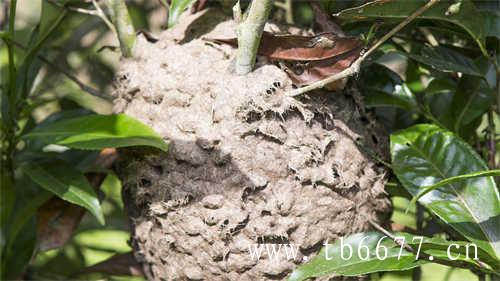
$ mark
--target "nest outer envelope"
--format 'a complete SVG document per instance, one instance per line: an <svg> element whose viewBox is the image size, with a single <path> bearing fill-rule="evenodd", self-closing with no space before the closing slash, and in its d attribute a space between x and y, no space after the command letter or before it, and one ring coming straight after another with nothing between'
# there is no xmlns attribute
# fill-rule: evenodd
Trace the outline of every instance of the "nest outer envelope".
<svg viewBox="0 0 500 281"><path fill-rule="evenodd" d="M147 278L153 280L285 280L294 268L317 253L325 241L369 229L368 217L380 223L387 218L391 207L384 189L386 171L365 153L369 151L383 155L387 149L387 136L364 110L354 89L338 93L316 93L297 99L285 96L284 92L292 88L291 81L279 67L261 60L255 71L245 76L232 74L235 50L228 46L210 44L201 38L234 38L235 24L216 11L184 16L176 27L161 34L159 42L151 43L139 36L134 58L123 61L115 83L115 112L123 112L140 120L150 126L171 144L168 153L150 153L143 149L127 149L116 167L123 185L124 200L130 216L132 235L131 242L137 260L142 264ZM258 243L299 245L300 250L296 258L289 261L282 250L278 259L270 259L265 250L258 261L249 257L248 246ZM290 31L268 23L266 28L274 32ZM362 143L363 150L355 143Z"/></svg>

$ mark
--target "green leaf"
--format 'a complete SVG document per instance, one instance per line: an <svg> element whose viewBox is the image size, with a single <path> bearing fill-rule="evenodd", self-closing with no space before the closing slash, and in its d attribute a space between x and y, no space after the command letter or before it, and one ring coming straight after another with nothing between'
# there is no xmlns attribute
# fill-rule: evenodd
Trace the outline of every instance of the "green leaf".
<svg viewBox="0 0 500 281"><path fill-rule="evenodd" d="M445 1L438 2L418 18L425 19L436 20L449 22L457 25L464 29L476 42L485 56L488 55L485 45L485 38L491 27L487 31L488 23L492 21L490 18L486 18L476 7L472 1L468 0L463 0L456 3ZM380 0L367 3L358 7L346 9L336 15L344 20L357 21L368 20L372 20L380 18L397 19L402 19L406 18L416 10L424 5L428 1L422 0L409 1L403 0Z"/></svg>
<svg viewBox="0 0 500 281"><path fill-rule="evenodd" d="M408 110L415 110L417 107L417 103L415 97L411 91L405 83L400 85L395 85L393 91L381 90L372 89L368 88L369 92L366 96L365 100L367 106L373 106L371 107L380 106L392 106L402 108Z"/></svg>
<svg viewBox="0 0 500 281"><path fill-rule="evenodd" d="M484 162L470 146L451 133L433 125L420 124L398 132L391 135L391 149L392 167L398 179L413 196L417 196L423 187L432 185L451 177L487 170L487 166ZM462 235L495 258L500 257L500 199L496 185L492 177L479 177L451 183L444 187L433 190L417 201Z"/></svg>
<svg viewBox="0 0 500 281"><path fill-rule="evenodd" d="M487 111L491 106L495 99L494 90L489 87L485 80L475 77L464 75L460 80L457 87L457 91L453 98L451 106L453 113L451 117L452 125L451 130L462 135L461 128L471 123Z"/></svg>
<svg viewBox="0 0 500 281"><path fill-rule="evenodd" d="M23 137L29 139L37 138L49 144L58 144L73 148L98 150L111 147L148 146L155 147L167 152L168 146L153 130L142 123L124 114L119 114L115 115L92 115L68 119L55 122L46 126L36 128L31 132Z"/></svg>
<svg viewBox="0 0 500 281"><path fill-rule="evenodd" d="M43 166L36 164L29 164L21 167L22 171L30 177L35 182L43 188L53 193L62 199L85 208L96 217L101 224L104 224L104 218L99 201L93 189L88 182L84 175L70 166L61 162L56 163L44 164Z"/></svg>
<svg viewBox="0 0 500 281"><path fill-rule="evenodd" d="M356 234L343 238L344 254L344 259L341 255L341 242L337 241L326 248L325 246L317 256L307 263L300 266L291 274L289 281L294 281L305 280L310 278L329 275L354 276L383 271L397 271L410 269L429 262L425 260L416 260L415 255L403 249L400 253L401 247L395 243L390 238L386 237L382 239L385 235L377 232L365 232ZM348 259L349 253L348 247L352 247L352 256ZM387 257L381 258L385 253L383 247L387 248ZM379 258L377 256L377 244L381 241L378 247ZM365 260L360 258L365 258L367 251L369 254Z"/></svg>
<svg viewBox="0 0 500 281"><path fill-rule="evenodd" d="M24 205L21 205L11 217L6 241L5 253L2 253L2 265L0 277L2 280L17 279L22 272L32 257L36 242L36 231L33 230L36 228L36 213L39 207L47 201L53 195L50 193L42 190L42 191L30 198L22 198Z"/></svg>
<svg viewBox="0 0 500 281"><path fill-rule="evenodd" d="M423 189L412 199L409 205L417 203L416 202L416 201L428 193L440 187L456 182L471 178L490 176L500 176L500 170L489 170L487 171L475 172L473 173L456 176L452 177L442 180L439 182L430 186L425 186L420 188Z"/></svg>
<svg viewBox="0 0 500 281"><path fill-rule="evenodd" d="M481 11L481 14L484 19L485 22L486 36L491 37L495 37L499 39L500 39L500 12L497 7L496 9L489 11L487 10Z"/></svg>
<svg viewBox="0 0 500 281"><path fill-rule="evenodd" d="M428 65L437 70L445 72L460 72L464 74L467 74L481 77L483 74L476 65L473 60L453 50L442 47L436 47L432 48L428 47L424 47L419 54L411 53L405 54L410 58L419 62L423 64Z"/></svg>
<svg viewBox="0 0 500 281"><path fill-rule="evenodd" d="M177 23L178 19L183 12L195 2L195 0L172 0L169 9L168 24L168 28L172 27Z"/></svg>
<svg viewBox="0 0 500 281"><path fill-rule="evenodd" d="M37 55L44 46L44 44L50 37L61 23L67 14L67 10L65 8L57 6L47 1L42 1L42 7L39 25L37 29L38 31L33 41L29 43L27 53L19 69L17 80L18 91L23 98L27 97L37 75L42 63L38 62L33 68L32 65Z"/></svg>
<svg viewBox="0 0 500 281"><path fill-rule="evenodd" d="M446 93L450 93L455 92L456 86L456 82L448 79L435 78L433 79L432 79L428 85L425 90L425 94L427 97L439 94Z"/></svg>

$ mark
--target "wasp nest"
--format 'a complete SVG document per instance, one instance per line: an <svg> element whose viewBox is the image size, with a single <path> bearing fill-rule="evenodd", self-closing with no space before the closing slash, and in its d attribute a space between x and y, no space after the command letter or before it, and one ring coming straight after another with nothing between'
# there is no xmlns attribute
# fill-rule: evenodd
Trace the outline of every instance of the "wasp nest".
<svg viewBox="0 0 500 281"><path fill-rule="evenodd" d="M209 11L200 15L188 15L173 29L162 34L156 44L139 37L135 58L124 61L117 77L115 110L137 118L150 126L171 144L167 154L134 153L126 150L117 168L123 183L125 203L131 218L132 242L137 260L142 263L148 280L284 280L297 265L318 252L324 241L369 229L368 218L383 222L390 210L390 203L384 191L385 169L372 160L367 151L384 155L387 139L370 116L365 113L355 90L351 89L343 92L315 92L296 100L284 94L293 87L284 71L272 64L260 60L255 71L243 77L232 73L235 51L230 47L207 42L203 37L226 38L234 36L235 24L225 20L215 12ZM248 248L259 244L294 244L301 248L295 258L289 259L282 250L277 259L272 259L264 251L259 260L251 257ZM279 31L278 26L268 25L272 31Z"/></svg>

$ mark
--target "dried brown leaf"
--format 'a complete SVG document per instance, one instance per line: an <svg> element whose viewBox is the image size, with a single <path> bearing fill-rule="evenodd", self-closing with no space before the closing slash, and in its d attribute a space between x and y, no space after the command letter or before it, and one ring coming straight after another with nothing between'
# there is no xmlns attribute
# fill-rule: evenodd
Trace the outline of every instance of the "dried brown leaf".
<svg viewBox="0 0 500 281"><path fill-rule="evenodd" d="M360 56L361 48L357 48L347 53L325 60L308 62L304 64L297 64L289 65L285 70L294 83L298 86L310 84L316 81L324 79L334 74L341 72L350 66L354 60L355 60ZM334 85L330 85L329 89L336 90L343 88L343 83L340 79L339 82Z"/></svg>
<svg viewBox="0 0 500 281"><path fill-rule="evenodd" d="M339 37L330 32L321 33L313 36L287 35L275 35L268 32L263 32L258 54L276 60L299 61L316 61L330 59L349 52L362 46L362 42L358 38L350 37ZM237 38L231 38L229 39L206 39L209 41L228 44L233 46L237 46Z"/></svg>

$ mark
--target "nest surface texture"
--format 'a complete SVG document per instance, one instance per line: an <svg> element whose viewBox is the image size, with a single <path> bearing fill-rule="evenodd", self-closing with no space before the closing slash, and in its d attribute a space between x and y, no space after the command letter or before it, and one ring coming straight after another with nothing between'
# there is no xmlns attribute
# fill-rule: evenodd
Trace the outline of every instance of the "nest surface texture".
<svg viewBox="0 0 500 281"><path fill-rule="evenodd" d="M387 148L387 138L370 116L365 113L355 91L313 93L298 99L284 96L293 87L285 72L271 63L260 61L255 71L243 77L232 73L235 51L229 46L211 44L202 38L234 38L235 24L212 10L201 14L185 16L176 27L162 34L158 42L152 43L139 36L134 59L124 60L116 80L115 112L123 112L140 120L150 126L170 144L169 153L138 153L133 149L124 152L118 166L118 172L123 184L124 199L131 219L132 241L136 259L143 264L147 279L155 280L285 280L297 266L317 253L325 241L369 229L368 218L380 222L387 218L391 205L384 191L386 171L372 159L366 151L383 155ZM294 244L300 248L295 258L289 259L284 251L279 251L279 258L270 258L264 250L259 260L250 257L249 248L262 244ZM287 31L269 24L268 29L274 32Z"/></svg>

